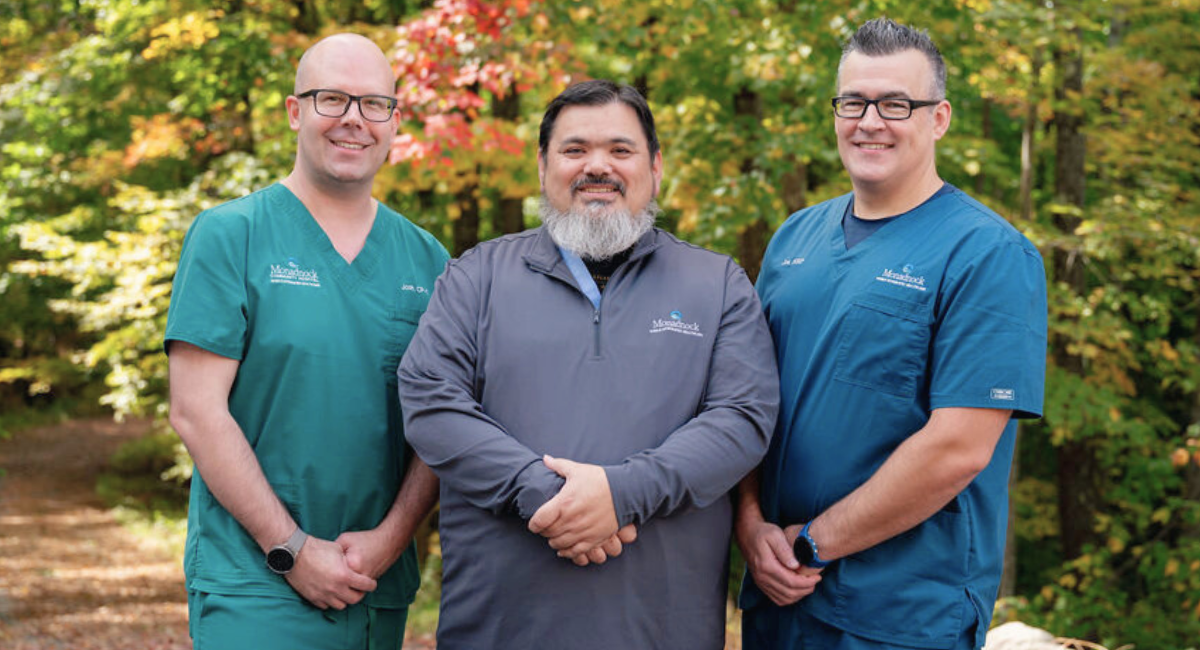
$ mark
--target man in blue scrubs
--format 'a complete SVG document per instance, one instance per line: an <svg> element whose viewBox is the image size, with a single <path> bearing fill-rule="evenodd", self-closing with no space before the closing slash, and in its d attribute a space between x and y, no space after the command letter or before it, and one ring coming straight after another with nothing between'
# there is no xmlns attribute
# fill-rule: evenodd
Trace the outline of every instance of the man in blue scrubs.
<svg viewBox="0 0 1200 650"><path fill-rule="evenodd" d="M380 49L361 35L339 34L320 41L300 58L293 95L286 100L289 123L298 136L294 171L279 183L200 214L188 231L174 283L165 340L169 358L171 422L195 459L185 560L191 636L196 650L331 648L398 648L419 578L411 536L436 499L437 479L419 459L407 457L394 374L448 255L433 237L371 197L373 179L388 155L398 124L392 67Z"/></svg>
<svg viewBox="0 0 1200 650"><path fill-rule="evenodd" d="M771 448L760 469L740 484L736 536L749 568L741 599L745 648L895 648L968 649L983 645L1001 575L1006 526L1007 484L1018 418L1039 417L1042 409L1047 319L1044 268L1037 250L1001 217L937 176L934 145L950 127L951 105L945 98L945 65L926 33L881 18L864 24L844 47L833 110L840 156L852 182L853 192L793 214L773 237L757 286L775 342L781 375L781 411Z"/></svg>

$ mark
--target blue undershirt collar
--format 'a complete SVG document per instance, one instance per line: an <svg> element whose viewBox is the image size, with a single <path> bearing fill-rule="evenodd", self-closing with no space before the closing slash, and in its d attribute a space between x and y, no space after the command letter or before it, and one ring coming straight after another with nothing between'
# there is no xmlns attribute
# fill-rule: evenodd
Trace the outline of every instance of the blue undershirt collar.
<svg viewBox="0 0 1200 650"><path fill-rule="evenodd" d="M595 281L583 260L576 253L557 245L560 254L576 281L580 289L598 311L600 306L602 295Z"/></svg>

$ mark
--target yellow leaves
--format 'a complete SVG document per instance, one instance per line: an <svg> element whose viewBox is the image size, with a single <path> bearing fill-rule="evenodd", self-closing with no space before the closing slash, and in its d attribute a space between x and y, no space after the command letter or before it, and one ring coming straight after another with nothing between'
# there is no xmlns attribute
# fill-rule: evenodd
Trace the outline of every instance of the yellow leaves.
<svg viewBox="0 0 1200 650"><path fill-rule="evenodd" d="M1072 573L1066 573L1059 577L1058 582L1060 585L1068 589L1074 589L1078 582L1077 577ZM1047 588L1043 589L1043 596L1045 593Z"/></svg>
<svg viewBox="0 0 1200 650"><path fill-rule="evenodd" d="M1178 468L1186 466L1190 459L1191 454L1189 454L1187 450L1183 448L1176 448L1171 456L1171 460L1172 466Z"/></svg>
<svg viewBox="0 0 1200 650"><path fill-rule="evenodd" d="M1171 558L1167 563L1164 569L1164 577L1172 577L1178 572L1180 563L1177 559Z"/></svg>
<svg viewBox="0 0 1200 650"><path fill-rule="evenodd" d="M134 131L131 144L125 150L124 164L125 168L133 168L145 160L154 160L164 158L185 158L189 153L188 141L204 130L204 124L194 118L179 119L169 114L159 114L148 119L143 117L133 117L132 122Z"/></svg>
<svg viewBox="0 0 1200 650"><path fill-rule="evenodd" d="M1161 507L1154 511L1151 516L1151 521L1160 524L1166 524L1170 518L1170 509L1167 507Z"/></svg>
<svg viewBox="0 0 1200 650"><path fill-rule="evenodd" d="M1114 553L1120 553L1126 548L1126 541L1114 536L1109 538L1107 541L1107 548Z"/></svg>
<svg viewBox="0 0 1200 650"><path fill-rule="evenodd" d="M223 12L218 10L208 15L193 12L171 20L154 28L151 33L151 43L141 53L146 60L167 56L177 50L198 48L208 41L218 36L220 32L217 21L223 16Z"/></svg>
<svg viewBox="0 0 1200 650"><path fill-rule="evenodd" d="M1115 407L1110 407L1108 414L1110 418L1114 423L1120 421L1122 417L1121 413L1119 409Z"/></svg>

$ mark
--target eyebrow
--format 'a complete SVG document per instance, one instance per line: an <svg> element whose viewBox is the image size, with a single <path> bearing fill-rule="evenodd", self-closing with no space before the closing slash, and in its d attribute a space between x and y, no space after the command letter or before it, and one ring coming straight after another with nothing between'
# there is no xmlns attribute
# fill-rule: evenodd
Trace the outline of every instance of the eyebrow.
<svg viewBox="0 0 1200 650"><path fill-rule="evenodd" d="M612 144L625 144L636 147L638 143L634 139L622 136L617 136L605 141L601 141L601 144L605 143ZM576 144L592 144L591 140L578 136L565 137L560 146Z"/></svg>
<svg viewBox="0 0 1200 650"><path fill-rule="evenodd" d="M871 99L911 99L911 96L907 92L901 91L891 91L883 93L873 98L869 98L863 93L852 90L843 90L839 95L844 96L857 97Z"/></svg>

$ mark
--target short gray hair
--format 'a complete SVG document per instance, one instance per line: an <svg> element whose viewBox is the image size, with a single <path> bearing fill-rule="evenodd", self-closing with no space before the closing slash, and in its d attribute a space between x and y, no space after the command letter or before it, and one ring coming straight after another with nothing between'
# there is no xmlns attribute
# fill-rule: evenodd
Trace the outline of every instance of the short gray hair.
<svg viewBox="0 0 1200 650"><path fill-rule="evenodd" d="M865 22L845 43L839 64L838 77L840 81L842 66L849 55L855 51L871 57L889 56L908 50L916 50L924 55L930 64L934 79L934 86L931 90L936 94L931 99L941 100L946 98L946 68L942 55L925 30L918 30L882 17Z"/></svg>

